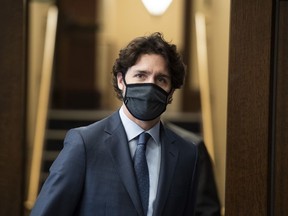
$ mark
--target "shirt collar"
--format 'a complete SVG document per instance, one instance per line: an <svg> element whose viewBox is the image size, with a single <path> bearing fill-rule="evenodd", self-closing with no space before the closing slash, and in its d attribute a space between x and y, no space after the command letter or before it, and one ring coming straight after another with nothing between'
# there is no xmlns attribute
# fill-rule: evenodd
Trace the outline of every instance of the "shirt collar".
<svg viewBox="0 0 288 216"><path fill-rule="evenodd" d="M138 125L126 116L126 115L123 110L123 106L122 105L119 111L119 114L124 127L125 131L127 135L128 142L135 138L139 135L145 131ZM160 144L160 122L157 123L157 124L147 131L153 138L157 144Z"/></svg>

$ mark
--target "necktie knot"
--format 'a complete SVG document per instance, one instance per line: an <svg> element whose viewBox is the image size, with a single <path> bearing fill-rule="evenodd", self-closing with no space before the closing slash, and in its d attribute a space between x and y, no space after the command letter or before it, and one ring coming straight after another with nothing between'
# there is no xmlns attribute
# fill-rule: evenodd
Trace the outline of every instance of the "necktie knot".
<svg viewBox="0 0 288 216"><path fill-rule="evenodd" d="M138 140L138 144L136 145L145 145L146 147L146 144L150 137L150 134L145 132L143 133L141 133Z"/></svg>

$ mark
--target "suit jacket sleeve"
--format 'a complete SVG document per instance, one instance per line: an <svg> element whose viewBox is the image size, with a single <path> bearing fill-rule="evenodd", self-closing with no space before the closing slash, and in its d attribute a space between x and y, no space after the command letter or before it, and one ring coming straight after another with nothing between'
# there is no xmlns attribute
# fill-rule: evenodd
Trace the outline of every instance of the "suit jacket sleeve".
<svg viewBox="0 0 288 216"><path fill-rule="evenodd" d="M64 147L52 165L50 169L50 173L42 188L34 206L31 213L31 216L58 216L73 215L73 211L74 212L80 198L85 174L85 150L82 138L78 133L72 130L67 133L64 143Z"/></svg>

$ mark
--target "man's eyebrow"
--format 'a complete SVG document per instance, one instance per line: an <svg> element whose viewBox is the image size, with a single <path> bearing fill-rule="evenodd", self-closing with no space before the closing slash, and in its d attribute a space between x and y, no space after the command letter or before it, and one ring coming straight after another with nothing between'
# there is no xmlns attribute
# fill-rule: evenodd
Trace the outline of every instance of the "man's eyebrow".
<svg viewBox="0 0 288 216"><path fill-rule="evenodd" d="M168 78L170 79L171 77L172 76L162 73L158 74L157 76Z"/></svg>
<svg viewBox="0 0 288 216"><path fill-rule="evenodd" d="M145 74L149 74L150 72L146 70L135 70L134 73L140 73Z"/></svg>
<svg viewBox="0 0 288 216"><path fill-rule="evenodd" d="M169 79L171 79L171 76L170 75L163 72L158 72L160 73L156 74L157 77L161 77ZM147 70L143 70L139 69L140 70L135 70L134 73L149 74L151 74L151 72Z"/></svg>

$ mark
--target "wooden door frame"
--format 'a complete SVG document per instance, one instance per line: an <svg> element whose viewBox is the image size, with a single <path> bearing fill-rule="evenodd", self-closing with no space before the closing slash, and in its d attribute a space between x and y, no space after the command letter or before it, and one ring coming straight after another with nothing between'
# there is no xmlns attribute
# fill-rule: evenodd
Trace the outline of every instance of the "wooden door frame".
<svg viewBox="0 0 288 216"><path fill-rule="evenodd" d="M274 167L287 164L286 160L281 160L279 152L287 152L287 148L280 141L287 138L287 134L278 132L287 129L287 124L276 125L285 116L286 108L280 110L276 98L280 98L287 101L287 88L279 87L279 77L287 77L287 63L284 70L278 71L278 33L284 26L278 23L279 13L279 4L282 0L257 0L253 1L247 0L231 0L230 35L229 69L228 92L227 138L226 183L226 194L225 201L226 215L254 215L284 215L283 212L287 212L287 205L278 205L285 200L279 194L288 193L281 188L275 180L281 178L279 171ZM280 179L283 185L288 184L287 179ZM287 50L283 54L287 58Z"/></svg>
<svg viewBox="0 0 288 216"><path fill-rule="evenodd" d="M26 39L27 17L26 19L27 4L25 0L20 2L18 1L2 0L0 10L0 41L1 45L0 54L0 71L1 75L0 84L0 117L1 121L0 126L0 135L1 139L0 152L0 168L1 172L0 183L0 215L5 215L18 216L24 214L24 203L25 184L25 154L26 150L25 145L26 111L26 49L27 43Z"/></svg>

